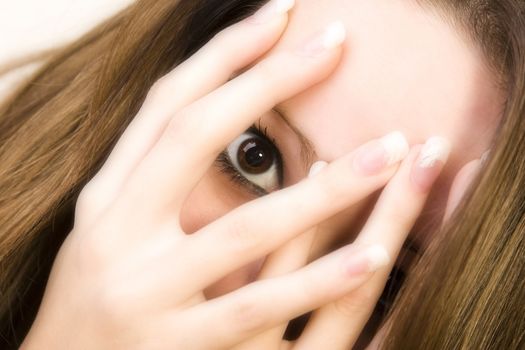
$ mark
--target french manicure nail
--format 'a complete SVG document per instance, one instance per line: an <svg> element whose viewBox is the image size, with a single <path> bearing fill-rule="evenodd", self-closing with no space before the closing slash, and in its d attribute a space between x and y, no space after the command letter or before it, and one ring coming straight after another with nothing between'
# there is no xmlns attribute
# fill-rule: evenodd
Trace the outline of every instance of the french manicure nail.
<svg viewBox="0 0 525 350"><path fill-rule="evenodd" d="M482 166L486 164L489 158L491 151L490 149L483 153L483 154L480 159L481 160L481 164Z"/></svg>
<svg viewBox="0 0 525 350"><path fill-rule="evenodd" d="M280 16L285 14L293 8L295 4L295 0L271 0L257 11L254 15L250 16L247 20L249 23L260 24L265 23L276 17Z"/></svg>
<svg viewBox="0 0 525 350"><path fill-rule="evenodd" d="M340 21L335 21L327 26L322 32L317 34L305 44L301 46L297 52L298 54L308 56L316 56L321 54L324 52L337 47L341 45L345 41L346 37L346 30L344 24Z"/></svg>
<svg viewBox="0 0 525 350"><path fill-rule="evenodd" d="M356 151L356 154L354 158L354 169L361 174L369 176L377 174L388 167L401 161L409 154L409 145L404 135L400 131L395 131L378 140L375 140L366 144Z"/></svg>
<svg viewBox="0 0 525 350"><path fill-rule="evenodd" d="M418 164L420 167L427 168L434 167L440 160L443 164L447 161L450 151L451 146L449 141L444 138L440 137L430 137L427 141L422 149L418 160Z"/></svg>
<svg viewBox="0 0 525 350"><path fill-rule="evenodd" d="M411 180L421 191L425 192L429 191L431 187L439 175L444 165L447 161L451 150L451 143L445 138L436 136L429 138L421 150L411 172Z"/></svg>
<svg viewBox="0 0 525 350"><path fill-rule="evenodd" d="M454 180L450 191L443 222L447 222L452 216L455 211L459 205L466 192L470 186L473 181L480 172L483 165L481 159L477 159L479 160L474 160L466 164L459 172Z"/></svg>
<svg viewBox="0 0 525 350"><path fill-rule="evenodd" d="M389 254L383 246L376 244L367 247L360 251L354 252L352 254L345 262L344 270L347 275L352 276L360 275L361 274L376 271L389 264L391 260Z"/></svg>
<svg viewBox="0 0 525 350"><path fill-rule="evenodd" d="M311 167L309 172L308 177L312 177L316 175L323 169L328 165L328 163L324 161L317 161L319 162L315 162Z"/></svg>

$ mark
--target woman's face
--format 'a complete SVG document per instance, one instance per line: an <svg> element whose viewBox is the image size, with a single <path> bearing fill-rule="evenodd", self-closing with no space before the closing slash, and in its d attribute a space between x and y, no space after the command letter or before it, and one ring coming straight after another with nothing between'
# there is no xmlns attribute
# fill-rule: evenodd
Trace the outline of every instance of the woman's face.
<svg viewBox="0 0 525 350"><path fill-rule="evenodd" d="M320 29L333 20L342 20L348 33L344 56L336 71L322 83L276 107L288 120L289 126L277 112L271 111L261 117L260 126L266 129L282 155L284 186L292 185L306 176L308 167L304 162L306 153L291 125L307 139L315 152L312 160L331 161L371 139L376 138L395 130L401 130L412 144L423 143L428 137L436 135L447 137L454 147L450 160L432 193L426 207L411 235L416 244L423 245L426 233L421 228L441 220L451 183L458 170L469 161L480 157L487 149L499 119L503 96L495 86L480 54L459 32L435 13L431 13L408 0L323 0L299 0L290 17L289 27L280 41L267 55L295 46L311 33ZM186 203L182 216L183 227L189 234L255 197L248 190L233 183L228 175L223 173L218 166L213 166L194 190ZM311 253L312 260L325 252L338 240L352 241L375 198L370 198L322 223L319 236ZM206 291L209 297L217 296L237 288L253 280L260 265L260 259L221 280ZM279 171L274 167L249 179L260 184L263 178L275 179ZM237 144L233 144L231 150L236 153Z"/></svg>

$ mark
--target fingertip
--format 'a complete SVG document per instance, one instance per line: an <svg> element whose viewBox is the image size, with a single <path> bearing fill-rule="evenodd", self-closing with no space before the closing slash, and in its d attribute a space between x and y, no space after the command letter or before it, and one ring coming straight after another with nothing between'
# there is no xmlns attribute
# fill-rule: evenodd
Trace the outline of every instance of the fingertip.
<svg viewBox="0 0 525 350"><path fill-rule="evenodd" d="M434 136L428 139L425 144L420 150L419 154L412 168L410 178L414 188L415 188L423 193L428 193L439 176L449 157L452 148L450 142L446 138Z"/></svg>
<svg viewBox="0 0 525 350"><path fill-rule="evenodd" d="M251 24L263 24L276 19L279 19L286 16L286 18L288 13L295 5L295 0L272 0L263 6L251 16L247 18L247 22Z"/></svg>
<svg viewBox="0 0 525 350"><path fill-rule="evenodd" d="M481 169L483 163L481 159L477 159L472 161L471 161L462 167L454 179L449 193L449 197L446 208L445 213L444 221L448 221L454 212L457 208L470 185L478 174Z"/></svg>
<svg viewBox="0 0 525 350"><path fill-rule="evenodd" d="M315 176L323 170L328 164L327 162L323 161L316 161L311 167L309 171L308 176L310 178Z"/></svg>

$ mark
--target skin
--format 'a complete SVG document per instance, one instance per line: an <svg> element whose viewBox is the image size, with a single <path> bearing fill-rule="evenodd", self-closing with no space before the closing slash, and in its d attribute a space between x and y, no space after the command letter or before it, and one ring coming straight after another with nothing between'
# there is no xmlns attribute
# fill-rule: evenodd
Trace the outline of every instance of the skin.
<svg viewBox="0 0 525 350"><path fill-rule="evenodd" d="M312 91L306 91L324 79L341 63L345 49L339 40L315 53L289 48L263 55L276 41L286 26L288 17L282 13L263 23L246 21L233 26L215 38L191 58L161 79L152 87L144 104L115 147L103 167L81 192L75 210L75 225L56 258L37 317L21 349L84 347L101 349L166 348L228 348L240 344L236 349L321 348L330 340L330 349L345 349L355 343L383 287L395 257L426 201L433 182L442 170L448 151L441 153L430 166L421 166L422 145L416 145L409 150L405 140L401 151L389 155L382 142L370 141L333 159L313 175L298 182L303 176L289 177L289 187L243 205L250 197L239 189L233 190L212 165L219 152L252 123L277 103L290 110L311 93L327 85L317 85ZM368 197L383 188L372 212L354 242L304 267L310 247L319 231L337 233L337 226L346 223L333 217L337 214L344 216L346 209L366 208ZM289 319L315 309L312 320L296 345L281 341L282 331ZM244 281L257 277L258 281L210 301L214 288L235 289L239 274L248 274ZM258 265L238 270L255 259L267 257L258 277ZM307 48L326 42L315 35L307 41ZM249 69L245 67L259 58L259 63ZM245 72L228 81L241 68ZM174 88L182 92L173 97Z"/></svg>
<svg viewBox="0 0 525 350"><path fill-rule="evenodd" d="M477 49L454 28L435 14L427 11L410 1L300 0L290 14L289 26L280 41L265 55L252 64L278 52L291 49L303 40L305 32L314 32L333 20L342 20L348 32L341 63L330 76L319 84L280 104L278 108L285 113L288 120L310 140L316 152L315 160L332 161L370 139L379 137L393 130L401 130L412 144L422 143L435 134L445 137L451 142L453 151L440 179L434 187L428 202L411 235L417 245L424 246L428 240L428 224L441 221L454 178L460 169L469 162L480 157L489 148L491 138L499 120L503 97ZM185 232L192 233L252 198L244 191L227 184L229 180L212 167L206 176L193 191L185 206L181 219ZM325 253L337 242L354 238L376 198L371 197L322 223L310 256L311 260ZM296 183L306 176L308 167L300 160L301 149L298 137L273 110L261 116L261 124L277 142L285 163L284 177L286 186ZM223 279L207 290L207 296L214 297L226 293L254 280L263 260L258 260Z"/></svg>

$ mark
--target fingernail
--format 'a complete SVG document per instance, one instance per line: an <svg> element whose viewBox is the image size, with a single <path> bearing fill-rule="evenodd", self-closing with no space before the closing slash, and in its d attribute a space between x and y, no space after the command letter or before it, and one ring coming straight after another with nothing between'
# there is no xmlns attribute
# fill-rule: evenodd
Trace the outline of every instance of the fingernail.
<svg viewBox="0 0 525 350"><path fill-rule="evenodd" d="M341 45L345 41L346 37L346 30L343 23L340 21L335 21L327 26L321 33L318 33L305 44L302 45L297 52L298 54L308 56L316 56Z"/></svg>
<svg viewBox="0 0 525 350"><path fill-rule="evenodd" d="M254 15L250 16L247 20L249 23L260 24L268 22L274 18L285 14L293 8L295 4L295 0L271 0L257 11Z"/></svg>
<svg viewBox="0 0 525 350"><path fill-rule="evenodd" d="M385 266L389 265L391 260L389 255L384 246L378 245L367 246L363 251L353 251L351 256L345 260L344 267L345 273L350 276L353 276L376 271Z"/></svg>
<svg viewBox="0 0 525 350"><path fill-rule="evenodd" d="M324 161L317 161L319 162L315 162L311 167L309 172L308 177L312 177L316 175L323 169L328 165L328 163Z"/></svg>
<svg viewBox="0 0 525 350"><path fill-rule="evenodd" d="M481 159L470 162L461 169L454 180L450 191L443 222L448 222L452 215L458 207L463 197L473 181L480 172L482 167L482 163Z"/></svg>
<svg viewBox="0 0 525 350"><path fill-rule="evenodd" d="M481 165L484 166L487 162L489 158L491 151L490 149L483 153L483 155L481 157Z"/></svg>
<svg viewBox="0 0 525 350"><path fill-rule="evenodd" d="M439 175L444 165L447 161L451 150L451 145L449 141L442 137L430 137L421 150L416 161L413 166L411 173L411 179L418 189L424 192L428 192Z"/></svg>
<svg viewBox="0 0 525 350"><path fill-rule="evenodd" d="M354 158L354 169L359 173L368 176L377 174L388 167L401 161L409 154L409 145L404 135L400 131L395 131L378 140L375 140L366 144L356 151L356 154Z"/></svg>

